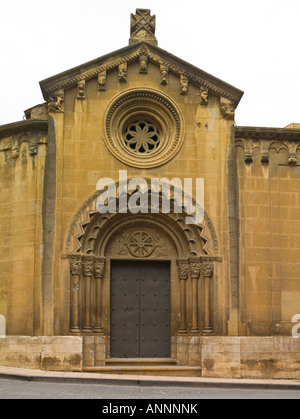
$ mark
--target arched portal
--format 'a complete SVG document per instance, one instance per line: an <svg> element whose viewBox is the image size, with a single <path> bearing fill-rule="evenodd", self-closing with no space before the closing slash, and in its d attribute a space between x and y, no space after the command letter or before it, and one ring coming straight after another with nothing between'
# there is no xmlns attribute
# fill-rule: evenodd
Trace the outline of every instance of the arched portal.
<svg viewBox="0 0 300 419"><path fill-rule="evenodd" d="M195 335L212 333L213 328L212 303L214 269L216 262L220 260L216 235L209 217L205 213L204 222L200 225L186 225L185 214L175 214L172 209L170 213L107 213L101 214L96 211L97 192L80 207L71 224L66 241L65 249L70 268L70 334L106 336L111 340L107 356L128 358L137 357L166 358L171 356L171 337L181 335ZM149 343L158 340L158 344L149 349ZM143 341L149 342L143 346Z"/></svg>

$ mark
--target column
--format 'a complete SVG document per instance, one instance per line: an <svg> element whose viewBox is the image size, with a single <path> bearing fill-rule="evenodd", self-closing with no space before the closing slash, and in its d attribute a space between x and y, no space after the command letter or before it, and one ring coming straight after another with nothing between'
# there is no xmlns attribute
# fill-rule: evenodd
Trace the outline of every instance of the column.
<svg viewBox="0 0 300 419"><path fill-rule="evenodd" d="M210 307L211 303L210 298L210 282L212 275L213 277L214 266L212 261L205 261L204 259L202 269L204 280L205 303L205 310L204 327L203 334L209 334L213 333L212 330L211 326L210 313Z"/></svg>
<svg viewBox="0 0 300 419"><path fill-rule="evenodd" d="M94 276L96 283L96 301L95 324L94 331L98 333L103 335L104 333L102 325L101 313L102 307L102 280L104 272L105 264L105 258L100 258L96 257L94 263Z"/></svg>
<svg viewBox="0 0 300 419"><path fill-rule="evenodd" d="M91 326L91 285L94 267L94 256L89 256L87 255L82 257L82 262L84 281L84 298L83 321L83 332L88 333L92 331Z"/></svg>
<svg viewBox="0 0 300 419"><path fill-rule="evenodd" d="M201 331L199 329L198 314L198 282L201 272L201 263L199 259L197 258L191 258L189 259L190 265L190 275L192 282L192 328L191 333L197 334Z"/></svg>
<svg viewBox="0 0 300 419"><path fill-rule="evenodd" d="M178 332L178 334L187 334L188 332L186 322L186 282L188 278L188 273L189 269L188 260L184 259L178 259L177 262L178 271L178 275L180 283L180 328Z"/></svg>
<svg viewBox="0 0 300 419"><path fill-rule="evenodd" d="M70 258L71 283L70 286L71 290L70 313L70 333L80 333L79 322L79 299L80 279L82 264L80 255L71 255Z"/></svg>

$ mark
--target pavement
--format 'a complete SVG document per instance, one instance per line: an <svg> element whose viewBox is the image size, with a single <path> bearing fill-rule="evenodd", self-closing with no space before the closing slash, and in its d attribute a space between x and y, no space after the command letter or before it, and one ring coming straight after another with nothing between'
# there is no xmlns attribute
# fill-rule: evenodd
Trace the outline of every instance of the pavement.
<svg viewBox="0 0 300 419"><path fill-rule="evenodd" d="M300 380L280 379L233 379L213 378L191 377L155 376L109 374L82 372L71 372L45 371L34 369L26 369L0 366L0 379L11 379L36 382L90 384L96 384L120 386L166 387L213 388L243 389L280 390L300 390Z"/></svg>

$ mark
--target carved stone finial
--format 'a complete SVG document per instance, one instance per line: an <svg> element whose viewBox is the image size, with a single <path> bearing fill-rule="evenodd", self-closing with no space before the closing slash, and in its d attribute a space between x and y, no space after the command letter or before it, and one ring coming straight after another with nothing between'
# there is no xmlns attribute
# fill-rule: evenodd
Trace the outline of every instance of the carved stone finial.
<svg viewBox="0 0 300 419"><path fill-rule="evenodd" d="M156 16L151 16L151 11L148 9L137 9L135 15L131 13L131 24L130 37L129 44L139 43L137 42L145 41L153 44L157 46L157 40L155 36L156 22Z"/></svg>

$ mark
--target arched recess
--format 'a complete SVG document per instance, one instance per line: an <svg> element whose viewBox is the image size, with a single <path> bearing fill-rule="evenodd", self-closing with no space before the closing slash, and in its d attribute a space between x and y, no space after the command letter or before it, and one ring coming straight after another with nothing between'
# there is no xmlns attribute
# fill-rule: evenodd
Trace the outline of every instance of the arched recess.
<svg viewBox="0 0 300 419"><path fill-rule="evenodd" d="M130 213L108 212L101 214L96 210L96 201L100 194L98 191L87 199L77 212L71 224L66 238L63 256L70 260L70 332L77 334L83 333L109 335L110 273L110 261L122 259L139 261L160 260L170 261L171 270L172 334L197 334L201 332L212 333L212 323L213 280L215 263L221 260L217 237L211 221L205 212L203 222L198 225L186 224L186 213L174 213L174 200L171 196L170 212L151 214L151 212L134 214Z"/></svg>

